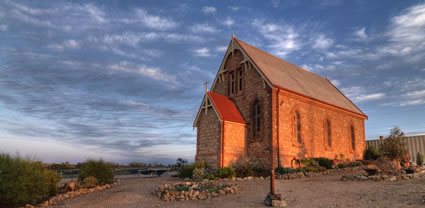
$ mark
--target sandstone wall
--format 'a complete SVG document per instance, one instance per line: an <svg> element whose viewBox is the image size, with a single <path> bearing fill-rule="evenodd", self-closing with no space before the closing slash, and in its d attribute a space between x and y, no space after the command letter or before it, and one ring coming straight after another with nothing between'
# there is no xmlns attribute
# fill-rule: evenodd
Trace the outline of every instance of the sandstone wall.
<svg viewBox="0 0 425 208"><path fill-rule="evenodd" d="M325 157L332 159L341 159L341 155L345 159L355 160L362 159L366 145L365 138L364 119L358 116L333 107L322 104L315 101L309 100L300 96L288 93L284 91L279 91L279 144L280 162L283 166L290 167L292 158ZM302 129L301 128L302 142L300 145L295 137L295 124L294 117L296 109L300 113ZM327 145L325 122L328 118L331 123L331 147ZM355 130L355 149L353 150L351 144L351 136L350 125L353 125Z"/></svg>
<svg viewBox="0 0 425 208"><path fill-rule="evenodd" d="M199 122L197 129L197 143L196 160L205 160L210 166L215 167L219 167L220 155L220 151L221 125L217 116L213 108L211 106L208 110L208 114L205 114L205 111L202 111L200 115Z"/></svg>
<svg viewBox="0 0 425 208"><path fill-rule="evenodd" d="M224 124L224 151L223 155L224 159L223 163L225 167L228 166L232 165L232 163L236 162L238 159L246 156L245 135L245 124L236 123L227 121L225 121Z"/></svg>

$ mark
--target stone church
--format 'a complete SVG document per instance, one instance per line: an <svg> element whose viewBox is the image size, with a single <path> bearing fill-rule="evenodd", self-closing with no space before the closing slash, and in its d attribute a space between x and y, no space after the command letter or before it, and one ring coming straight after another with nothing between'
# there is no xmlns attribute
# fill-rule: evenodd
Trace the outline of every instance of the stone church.
<svg viewBox="0 0 425 208"><path fill-rule="evenodd" d="M212 167L223 167L230 166L240 158L249 157L255 157L265 159L275 166L291 167L295 159L315 157L325 157L331 159L344 159L354 160L361 159L366 146L364 122L368 117L326 78L322 77L279 58L237 39L233 36L217 74L210 90L207 89L193 125L197 128L196 160L204 160Z"/></svg>

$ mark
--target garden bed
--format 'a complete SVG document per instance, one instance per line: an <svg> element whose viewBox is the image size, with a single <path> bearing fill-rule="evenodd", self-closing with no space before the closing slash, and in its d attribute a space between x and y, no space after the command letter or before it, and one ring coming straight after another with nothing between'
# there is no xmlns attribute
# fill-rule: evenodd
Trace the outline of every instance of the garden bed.
<svg viewBox="0 0 425 208"><path fill-rule="evenodd" d="M235 184L229 184L217 182L182 182L184 183L169 184L165 184L160 186L159 188L155 190L153 194L165 201L170 201L193 200L204 200L215 197L223 196L229 194L233 194L239 192L240 188Z"/></svg>

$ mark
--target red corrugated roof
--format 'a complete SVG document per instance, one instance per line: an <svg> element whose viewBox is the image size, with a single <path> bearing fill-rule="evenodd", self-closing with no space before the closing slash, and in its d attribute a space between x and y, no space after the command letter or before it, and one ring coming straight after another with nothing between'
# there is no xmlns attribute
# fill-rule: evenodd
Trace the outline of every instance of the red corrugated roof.
<svg viewBox="0 0 425 208"><path fill-rule="evenodd" d="M239 111L231 100L227 97L216 93L210 92L208 92L208 95L211 101L219 115L222 120L230 121L240 123L246 123Z"/></svg>

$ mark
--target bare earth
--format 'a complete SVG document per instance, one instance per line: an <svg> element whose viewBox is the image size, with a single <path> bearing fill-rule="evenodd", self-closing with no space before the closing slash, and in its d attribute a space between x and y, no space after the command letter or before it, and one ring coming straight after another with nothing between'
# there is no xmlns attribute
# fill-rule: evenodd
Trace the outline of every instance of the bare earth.
<svg viewBox="0 0 425 208"><path fill-rule="evenodd" d="M277 192L282 194L287 200L290 207L392 207L401 207L405 208L410 207L425 207L425 203L421 202L425 194L425 179L421 179L398 182L343 182L339 180L342 175L329 175L312 178L308 178L292 180L276 180ZM178 182L178 180L165 177L151 178L131 179L121 180L121 185L100 192L78 197L60 202L56 207L142 207L216 207L220 208L235 207L264 207L263 200L269 189L269 180L260 180L233 182L240 184L242 190L238 193L210 199L203 201L184 201L166 202L161 200L152 194L153 190L160 185L167 183L169 184Z"/></svg>

